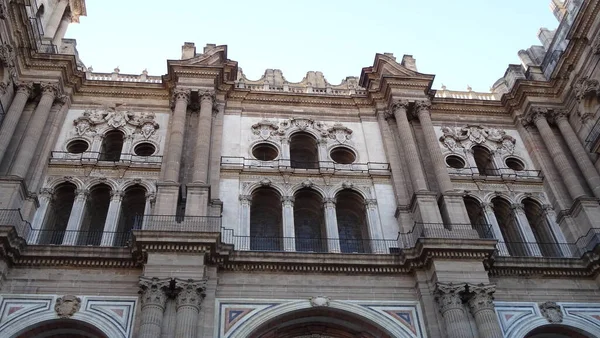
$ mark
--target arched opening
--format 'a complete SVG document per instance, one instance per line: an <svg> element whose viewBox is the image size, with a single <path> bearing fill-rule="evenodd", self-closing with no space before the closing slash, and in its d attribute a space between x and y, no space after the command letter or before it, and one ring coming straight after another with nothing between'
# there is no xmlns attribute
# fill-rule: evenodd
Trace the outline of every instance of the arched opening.
<svg viewBox="0 0 600 338"><path fill-rule="evenodd" d="M478 232L480 238L493 238L492 232L487 222L483 208L478 200L470 196L465 196L463 199L472 228Z"/></svg>
<svg viewBox="0 0 600 338"><path fill-rule="evenodd" d="M557 243L557 241L547 221L541 206L538 202L530 198L525 198L522 202L525 214L541 252L543 256L550 257L561 257L562 255Z"/></svg>
<svg viewBox="0 0 600 338"><path fill-rule="evenodd" d="M252 195L252 200L250 212L250 249L264 251L278 251L282 250L282 206L280 194L275 190L271 188L262 187L255 190Z"/></svg>
<svg viewBox="0 0 600 338"><path fill-rule="evenodd" d="M345 189L339 192L336 196L336 216L338 224L338 228L340 247L341 253L365 253L370 252L370 246L368 242L369 237L367 224L365 202L361 195L354 191Z"/></svg>
<svg viewBox="0 0 600 338"><path fill-rule="evenodd" d="M146 189L140 185L134 185L125 189L121 204L121 209L118 226L116 230L115 239L112 245L117 246L122 246L126 245L131 230L135 228L140 228L143 221L144 214L146 203Z"/></svg>
<svg viewBox="0 0 600 338"><path fill-rule="evenodd" d="M112 130L107 132L104 136L102 143L99 161L112 161L114 162L119 161L121 154L123 146L124 138L124 134L120 131L116 130Z"/></svg>
<svg viewBox="0 0 600 338"><path fill-rule="evenodd" d="M535 329L526 335L525 338L592 338L593 336L586 333L578 329L561 325L546 325Z"/></svg>
<svg viewBox="0 0 600 338"><path fill-rule="evenodd" d="M354 337L369 338L391 338L392 336L385 330L355 314L330 308L315 308L317 309L302 310L286 314L269 321L264 324L248 336L251 338L288 338L311 337L344 338Z"/></svg>
<svg viewBox="0 0 600 338"><path fill-rule="evenodd" d="M111 188L105 184L98 184L91 188L86 202L83 220L80 235L79 233L77 244L80 245L100 245L111 199Z"/></svg>
<svg viewBox="0 0 600 338"><path fill-rule="evenodd" d="M300 190L295 194L294 213L295 242L297 251L314 252L327 252L327 245L325 229L323 202L322 196L312 189L305 188Z"/></svg>
<svg viewBox="0 0 600 338"><path fill-rule="evenodd" d="M319 167L319 163L317 140L310 134L304 132L300 132L292 135L290 139L290 156L291 166L294 168L314 169Z"/></svg>
<svg viewBox="0 0 600 338"><path fill-rule="evenodd" d="M62 338L66 337L73 338L108 338L105 334L95 327L87 323L69 319L62 319L60 320L55 320L42 322L37 324L33 327L26 330L15 337L20 338L31 338L35 337L54 338Z"/></svg>
<svg viewBox="0 0 600 338"><path fill-rule="evenodd" d="M494 214L496 218L507 248L508 252L511 256L529 256L524 239L523 239L514 213L509 202L500 197L495 197L492 201L493 204Z"/></svg>
<svg viewBox="0 0 600 338"><path fill-rule="evenodd" d="M477 145L477 146L472 147L473 158L474 158L478 171L480 175L497 175L496 167L495 169L494 165L492 155L490 151L486 148L482 146Z"/></svg>
<svg viewBox="0 0 600 338"><path fill-rule="evenodd" d="M50 206L44 222L43 230L41 231L38 242L41 244L51 244L60 245L62 243L70 216L75 199L76 191L76 185L66 182L60 184L54 189L54 193L50 202Z"/></svg>

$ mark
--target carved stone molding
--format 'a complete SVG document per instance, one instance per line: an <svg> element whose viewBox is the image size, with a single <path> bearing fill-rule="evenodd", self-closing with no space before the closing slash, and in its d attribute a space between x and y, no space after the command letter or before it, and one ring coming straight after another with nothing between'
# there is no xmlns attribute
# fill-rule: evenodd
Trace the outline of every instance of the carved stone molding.
<svg viewBox="0 0 600 338"><path fill-rule="evenodd" d="M41 83L40 86L42 94L43 95L51 95L52 97L56 97L59 93L59 88L57 84L53 83Z"/></svg>
<svg viewBox="0 0 600 338"><path fill-rule="evenodd" d="M5 67L13 67L14 65L14 50L12 46L7 44L3 44L1 45L0 46L0 63Z"/></svg>
<svg viewBox="0 0 600 338"><path fill-rule="evenodd" d="M600 96L600 82L595 79L590 79L586 77L581 77L576 83L574 87L575 94L578 101L581 101L586 99Z"/></svg>
<svg viewBox="0 0 600 338"><path fill-rule="evenodd" d="M540 310L543 316L551 323L561 323L563 320L563 314L561 308L557 303L553 302L546 302L539 305Z"/></svg>
<svg viewBox="0 0 600 338"><path fill-rule="evenodd" d="M57 299L54 309L60 318L69 318L79 311L81 304L81 298L71 295L66 295Z"/></svg>
<svg viewBox="0 0 600 338"><path fill-rule="evenodd" d="M440 283L436 283L436 290L434 291L435 299L438 303L440 308L440 312L444 313L450 310L457 309L462 309L462 295L466 289L466 284Z"/></svg>
<svg viewBox="0 0 600 338"><path fill-rule="evenodd" d="M476 285L472 284L468 284L467 286L469 294L468 295L468 304L471 311L474 314L482 310L489 310L494 311L493 295L496 290L496 285L488 285L480 284Z"/></svg>
<svg viewBox="0 0 600 338"><path fill-rule="evenodd" d="M550 113L550 109L549 109L545 107L534 107L529 110L529 111L524 117L523 122L525 125L528 124L535 124L540 119L546 119Z"/></svg>
<svg viewBox="0 0 600 338"><path fill-rule="evenodd" d="M152 112L147 112L135 113L128 111L115 108L107 108L96 110L85 110L82 115L74 120L75 132L78 136L91 136L95 134L99 126L105 125L109 128L115 129L124 127L131 128L131 132L138 135L147 140L153 137L159 125L155 120L155 114Z"/></svg>
<svg viewBox="0 0 600 338"><path fill-rule="evenodd" d="M409 105L409 101L407 100L397 100L392 103L391 108L392 112L394 112L394 113L399 110L403 110L405 111L408 109Z"/></svg>
<svg viewBox="0 0 600 338"><path fill-rule="evenodd" d="M142 307L147 305L151 305L158 306L164 308L166 301L168 297L167 293L170 287L171 279L160 279L155 277L151 278L147 277L141 277L139 282Z"/></svg>
<svg viewBox="0 0 600 338"><path fill-rule="evenodd" d="M600 36L598 36L594 41L592 44L592 52L595 54L600 54Z"/></svg>
<svg viewBox="0 0 600 338"><path fill-rule="evenodd" d="M441 129L442 135L439 140L446 148L452 152L457 152L458 150L469 149L465 147L469 144L482 144L487 142L493 144L498 151L505 151L512 154L514 152L516 140L514 138L507 134L505 130L501 129L478 126L453 127L447 126L443 126Z"/></svg>
<svg viewBox="0 0 600 338"><path fill-rule="evenodd" d="M432 103L428 100L423 100L419 101L416 101L415 104L414 114L418 116L418 115L423 114L430 114L431 104Z"/></svg>
<svg viewBox="0 0 600 338"><path fill-rule="evenodd" d="M260 137L261 139L266 140L274 136L278 136L279 126L275 123L265 119L251 126L252 133Z"/></svg>
<svg viewBox="0 0 600 338"><path fill-rule="evenodd" d="M315 297L311 297L309 300L311 304L311 306L316 307L328 307L330 302L330 298L329 297L321 296L317 296Z"/></svg>
<svg viewBox="0 0 600 338"><path fill-rule="evenodd" d="M206 287L206 281L195 281L191 279L185 280L179 279L175 279L175 283L176 301L177 308L184 306L189 306L191 307L200 308L201 302L204 296L204 291Z"/></svg>
<svg viewBox="0 0 600 338"><path fill-rule="evenodd" d="M190 97L191 93L190 89L174 88L172 93L171 100L171 107L174 108L176 102L179 101L185 101L185 102L187 106L190 102Z"/></svg>
<svg viewBox="0 0 600 338"><path fill-rule="evenodd" d="M293 206L293 204L295 201L295 197L293 196L283 196L281 197L281 201L284 207L285 206Z"/></svg>

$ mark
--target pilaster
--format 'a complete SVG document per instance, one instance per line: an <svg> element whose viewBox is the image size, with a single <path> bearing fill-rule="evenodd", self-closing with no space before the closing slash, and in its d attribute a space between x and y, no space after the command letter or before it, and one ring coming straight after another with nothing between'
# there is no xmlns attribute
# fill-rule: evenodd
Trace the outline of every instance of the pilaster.
<svg viewBox="0 0 600 338"><path fill-rule="evenodd" d="M476 285L472 284L468 284L467 286L469 294L467 296L469 308L476 322L480 338L503 338L503 334L501 329L494 309L493 294L496 289L496 285L490 285L480 284Z"/></svg>
<svg viewBox="0 0 600 338"><path fill-rule="evenodd" d="M140 283L139 281L141 300L141 307L140 326L138 334L139 338L160 338L163 317L165 306L167 299L167 292L170 286L171 282L170 278L164 279L145 277L140 277Z"/></svg>
<svg viewBox="0 0 600 338"><path fill-rule="evenodd" d="M196 330L198 323L198 315L200 310L200 306L204 295L206 281L195 281L191 279L185 280L175 279L176 305L176 337L188 338L192 338L196 337Z"/></svg>

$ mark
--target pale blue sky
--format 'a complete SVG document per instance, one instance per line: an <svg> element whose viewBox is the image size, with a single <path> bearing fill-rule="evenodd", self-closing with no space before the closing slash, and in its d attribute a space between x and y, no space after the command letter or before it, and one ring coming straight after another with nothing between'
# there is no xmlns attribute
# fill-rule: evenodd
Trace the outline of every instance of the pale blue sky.
<svg viewBox="0 0 600 338"><path fill-rule="evenodd" d="M337 84L347 76L359 76L362 68L372 65L375 53L392 52L400 60L403 54L411 54L416 58L419 71L436 75L435 89L444 84L450 89L465 90L468 84L478 91L488 91L493 82L503 75L508 63L520 63L516 52L538 43L537 32L540 27L555 29L558 23L549 9L550 0L424 0L417 1L387 0L356 1L352 0L305 0L301 1L249 0L212 1L172 0L167 2L132 0L86 0L88 17L81 17L81 23L70 25L67 37L77 39L79 53L83 62L98 72L110 72L118 65L122 73L140 74L145 67L152 76L166 73L166 59L179 59L183 42L195 42L199 52L206 43L227 44L229 58L236 61L250 79L258 79L267 67L281 69L287 80L297 82L310 70L321 70L330 83Z"/></svg>

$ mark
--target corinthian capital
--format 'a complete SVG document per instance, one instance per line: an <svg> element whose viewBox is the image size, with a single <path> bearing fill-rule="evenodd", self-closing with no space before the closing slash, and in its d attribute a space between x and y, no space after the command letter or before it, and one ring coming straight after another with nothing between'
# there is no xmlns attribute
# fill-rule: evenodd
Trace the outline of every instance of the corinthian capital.
<svg viewBox="0 0 600 338"><path fill-rule="evenodd" d="M159 306L164 308L167 298L167 292L170 287L171 279L164 279L144 277L140 277L139 285L141 290L138 292L141 296L141 300L142 306L151 305Z"/></svg>
<svg viewBox="0 0 600 338"><path fill-rule="evenodd" d="M215 93L216 92L212 91L206 90L208 91L199 92L200 101L202 102L207 101L211 103L211 104L214 103L216 98Z"/></svg>
<svg viewBox="0 0 600 338"><path fill-rule="evenodd" d="M438 303L442 314L450 310L462 308L462 295L465 291L466 287L466 284L441 283L437 283L435 292L435 299Z"/></svg>
<svg viewBox="0 0 600 338"><path fill-rule="evenodd" d="M568 120L569 114L566 110L558 109L551 111L551 115L553 122L557 123L560 121L564 120Z"/></svg>
<svg viewBox="0 0 600 338"><path fill-rule="evenodd" d="M191 93L190 89L176 88L173 89L172 98L172 102L174 103L181 100L186 102L186 104L189 104L190 100L190 93Z"/></svg>
<svg viewBox="0 0 600 338"><path fill-rule="evenodd" d="M199 281L195 281L191 279L185 280L175 279L175 290L177 294L176 300L177 308L184 306L194 307L199 309L202 300L204 296L204 291L206 287L206 280Z"/></svg>
<svg viewBox="0 0 600 338"><path fill-rule="evenodd" d="M431 112L429 112L431 108L431 102L428 100L422 100L420 101L416 101L415 104L415 110L416 114L419 114L424 113L428 114Z"/></svg>
<svg viewBox="0 0 600 338"><path fill-rule="evenodd" d="M396 111L401 109L405 111L407 110L409 105L409 101L407 100L397 100L392 103L391 108L392 112L394 112L395 114Z"/></svg>
<svg viewBox="0 0 600 338"><path fill-rule="evenodd" d="M41 83L40 85L42 93L42 95L52 95L50 96L55 97L58 95L59 91L58 85L54 83Z"/></svg>
<svg viewBox="0 0 600 338"><path fill-rule="evenodd" d="M27 95L28 97L31 93L33 88L33 84L30 82L18 82L16 86L17 88L17 93L22 93Z"/></svg>
<svg viewBox="0 0 600 338"><path fill-rule="evenodd" d="M496 285L491 285L480 284L476 285L472 284L468 284L468 289L469 293L468 304L471 311L474 315L478 312L482 310L489 310L494 311L494 306L493 302L494 298L493 295L496 290Z"/></svg>
<svg viewBox="0 0 600 338"><path fill-rule="evenodd" d="M542 119L546 119L549 114L549 109L544 107L532 107L527 114L526 113L523 120L525 125L526 124L535 124L538 120Z"/></svg>

